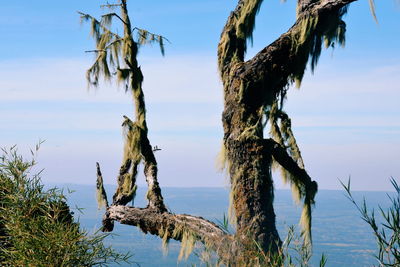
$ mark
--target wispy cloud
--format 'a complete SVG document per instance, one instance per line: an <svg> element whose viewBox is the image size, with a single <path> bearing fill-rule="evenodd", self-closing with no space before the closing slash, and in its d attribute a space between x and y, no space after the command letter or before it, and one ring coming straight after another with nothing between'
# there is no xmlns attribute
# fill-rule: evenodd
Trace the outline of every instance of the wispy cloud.
<svg viewBox="0 0 400 267"><path fill-rule="evenodd" d="M28 129L32 130L39 129L112 130L120 122L122 115L130 115L132 111L131 96L121 88L117 89L113 86L102 85L96 89L87 89L84 73L90 62L82 59L38 59L30 62L18 61L0 61L1 112L0 117L4 123L1 127L18 130ZM197 130L203 128L217 127L222 106L222 91L218 81L214 60L210 57L180 57L169 59L156 59L150 58L144 59L145 84L144 85L149 114L149 121L155 131L178 129Z"/></svg>
<svg viewBox="0 0 400 267"><path fill-rule="evenodd" d="M104 85L97 89L88 90L84 75L86 69L90 64L90 60L78 59L39 59L31 61L0 61L0 129L2 133L2 146L17 144L31 147L39 138L47 140L38 159L46 169L45 178L49 181L92 183L94 161L102 162L107 183L113 183L120 163L122 146L121 116L132 114L131 98L120 88ZM345 179L352 174L354 188L363 189L373 188L380 189L390 188L390 182L376 184L376 179L385 179L392 175L400 177L395 159L400 147L400 109L398 103L400 88L397 79L400 75L400 65L393 64L357 70L346 68L336 71L336 66L323 67L315 76L307 76L300 91L295 89L290 90L286 108L292 119L293 126L310 174L318 180L321 188L338 188L337 178ZM221 117L222 105L222 89L218 78L214 56L188 56L145 57L141 59L145 76L144 86L148 108L148 118L152 143L163 149L158 155L162 185L201 186L225 185L224 175L216 173L215 160L222 137ZM282 182L276 181L277 188L283 187Z"/></svg>
<svg viewBox="0 0 400 267"><path fill-rule="evenodd" d="M114 183L122 155L122 138L121 123L122 115L131 116L133 109L130 96L121 89L103 85L97 89L86 90L85 70L90 64L90 60L74 59L39 59L32 61L0 61L0 114L2 137L2 146L18 144L22 147L30 147L41 138L46 140L39 154L39 163L46 168L44 175L45 181L57 182L58 181L84 183L92 183L94 161L101 161L107 183ZM164 149L158 154L161 175L165 177L160 182L165 185L198 186L213 186L223 184L223 178L219 179L214 166L215 157L218 151L221 134L220 115L222 108L222 90L219 84L214 59L210 57L181 56L168 59L142 58L145 81L144 85L148 109L148 118L152 143ZM188 178L187 174L194 169L201 178L196 181Z"/></svg>
<svg viewBox="0 0 400 267"><path fill-rule="evenodd" d="M123 88L117 88L104 82L99 88L86 90L85 71L90 66L91 60L58 58L56 59L39 59L27 61L23 60L0 61L0 88L2 96L0 101L41 101L45 100L64 101L69 100L94 102L111 102L130 103L130 98L125 93ZM171 102L202 103L207 102L222 103L222 90L218 79L215 59L211 57L182 56L170 58L144 58L142 61L145 78L144 87L148 102Z"/></svg>

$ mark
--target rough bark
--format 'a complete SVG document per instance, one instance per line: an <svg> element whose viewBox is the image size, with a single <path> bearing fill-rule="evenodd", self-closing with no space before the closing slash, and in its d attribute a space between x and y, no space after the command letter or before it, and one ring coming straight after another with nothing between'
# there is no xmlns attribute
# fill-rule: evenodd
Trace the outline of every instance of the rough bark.
<svg viewBox="0 0 400 267"><path fill-rule="evenodd" d="M237 229L235 235L238 245L235 253L238 257L237 261L242 261L251 254L250 251L257 251L254 246L254 240L266 251L271 248L275 252L280 245L280 239L275 224L275 215L273 207L273 183L271 178L270 167L272 158L268 152L268 148L264 145L263 140L248 140L238 141L229 139L224 142L227 150L227 156L230 162L231 190L231 204L234 208L234 216Z"/></svg>

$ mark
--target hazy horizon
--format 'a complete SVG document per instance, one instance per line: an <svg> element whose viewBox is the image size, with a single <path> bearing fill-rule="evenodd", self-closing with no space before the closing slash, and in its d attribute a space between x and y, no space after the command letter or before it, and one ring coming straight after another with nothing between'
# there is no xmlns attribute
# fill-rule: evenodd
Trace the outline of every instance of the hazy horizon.
<svg viewBox="0 0 400 267"><path fill-rule="evenodd" d="M180 189L223 189L227 191L230 191L230 186L164 186L160 189L164 188L175 189L173 188ZM44 184L48 187L52 187L63 188L69 186L86 186L96 188L95 181L93 184L87 183L53 183L51 182ZM366 192L373 192L392 193L396 191L392 188L389 188L389 190L360 190L351 188L351 191L359 193ZM322 192L327 191L333 191L342 192L345 196L345 190L339 188L337 189L318 189L317 195ZM138 188L145 190L147 190L147 184L138 184ZM117 184L113 184L105 183L104 186L108 187L112 187L116 190ZM284 188L275 188L275 190L282 191L290 191L292 190L288 187ZM114 191L106 192L106 193L110 194L115 192ZM341 182L344 182L347 184L347 180Z"/></svg>

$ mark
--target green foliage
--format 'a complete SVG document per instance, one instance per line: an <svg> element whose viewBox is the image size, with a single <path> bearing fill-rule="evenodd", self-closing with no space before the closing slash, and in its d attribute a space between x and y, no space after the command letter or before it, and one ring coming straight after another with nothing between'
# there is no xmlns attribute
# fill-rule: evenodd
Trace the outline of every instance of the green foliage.
<svg viewBox="0 0 400 267"><path fill-rule="evenodd" d="M102 75L107 82L117 73L117 82L125 82L127 89L132 89L128 79L139 72L133 65L132 58L135 60L140 47L147 44L156 43L159 45L161 53L164 55L165 51L164 43L168 40L164 37L136 27L131 28L130 22L114 12L102 15L100 20L86 13L78 12L81 17L81 23L90 22L91 28L90 34L96 43L96 49L87 52L92 52L96 54L96 58L94 64L87 70L87 79L89 83L94 86L98 86L99 79ZM113 19L117 19L125 28L123 37L111 30ZM137 80L135 88L138 86L139 81ZM119 5L110 6L112 9Z"/></svg>
<svg viewBox="0 0 400 267"><path fill-rule="evenodd" d="M30 171L35 164L34 160L26 161L17 152L16 147L7 150L3 149L3 154L0 158L0 266L106 266L113 263L129 262L130 254L119 254L109 247L104 246L103 241L107 235L97 233L91 237L87 232L80 230L79 223L74 222L72 215L66 202L66 197L60 189L53 188L46 191L41 183L39 174L31 175Z"/></svg>
<svg viewBox="0 0 400 267"><path fill-rule="evenodd" d="M391 178L391 182L395 190L395 194L392 196L388 194L391 205L386 211L379 205L379 212L382 217L382 223L377 222L374 210L369 211L365 199L365 197L360 205L355 200L351 192L350 183L350 178L346 186L342 181L341 183L347 194L347 198L353 203L361 215L361 217L371 228L375 236L378 248L378 252L375 256L378 262L380 267L400 266L400 188L395 179Z"/></svg>

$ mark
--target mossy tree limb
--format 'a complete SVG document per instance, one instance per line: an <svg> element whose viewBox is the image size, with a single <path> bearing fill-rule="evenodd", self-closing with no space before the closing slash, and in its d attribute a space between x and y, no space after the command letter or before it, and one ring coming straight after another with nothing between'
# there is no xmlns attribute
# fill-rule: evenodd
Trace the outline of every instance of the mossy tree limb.
<svg viewBox="0 0 400 267"><path fill-rule="evenodd" d="M311 58L312 68L316 66L321 50L322 45L329 47L335 43L344 44L345 23L340 18L346 13L348 5L357 0L327 0L323 1L310 1L311 3L302 7L302 11L298 14L297 19L293 26L272 43L264 48L251 59L243 63L239 70L241 78L247 80L254 80L255 83L269 80L274 81L274 84L266 83L264 88L268 90L267 85L276 89L273 93L277 94L284 87L292 82L297 78L301 81L304 72L309 59ZM273 79L274 75L280 79ZM321 43L319 39L323 39Z"/></svg>
<svg viewBox="0 0 400 267"><path fill-rule="evenodd" d="M106 214L106 220L113 221L117 221L123 224L135 226L139 227L144 233L148 233L159 236L165 243L172 239L183 242L181 250L185 251L189 246L188 252L193 248L194 242L199 241L203 243L208 248L213 250L223 259L230 259L230 245L233 240L233 236L227 233L215 224L201 217L193 216L185 214L175 214L168 212L162 212L149 208L138 208L119 205L113 205L108 208ZM184 256L188 256L188 253L184 253Z"/></svg>
<svg viewBox="0 0 400 267"><path fill-rule="evenodd" d="M286 171L290 173L290 182L293 186L299 190L298 194L298 198L304 198L303 211L301 216L301 221L303 228L304 233L304 237L307 243L311 242L311 209L314 202L314 198L318 188L317 183L311 179L304 168L300 167L298 163L288 154L287 149L283 147L273 139L272 138L264 140L265 148L265 153L268 155L272 154L273 159L277 161Z"/></svg>

